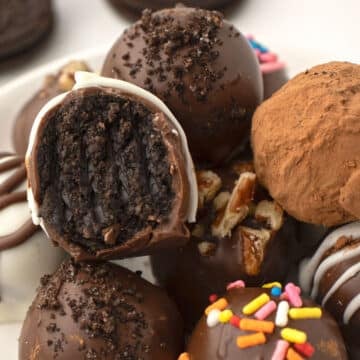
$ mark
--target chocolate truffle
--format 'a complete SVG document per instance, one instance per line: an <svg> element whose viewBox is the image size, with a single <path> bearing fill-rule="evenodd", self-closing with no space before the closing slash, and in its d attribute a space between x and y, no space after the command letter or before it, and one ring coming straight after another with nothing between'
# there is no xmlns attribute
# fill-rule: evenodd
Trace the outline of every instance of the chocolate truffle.
<svg viewBox="0 0 360 360"><path fill-rule="evenodd" d="M26 200L26 175L24 159L15 155L0 153L0 322L18 321L23 320L27 309L34 296L38 281L41 276L56 269L64 257L64 252L59 248L54 247L46 238L45 234L37 227L33 225Z"/></svg>
<svg viewBox="0 0 360 360"><path fill-rule="evenodd" d="M302 303L301 307L294 308L288 300L280 300L279 296L273 296L269 289L247 287L249 288L231 288L218 303L213 303L211 308L205 309L208 316L204 315L197 325L191 337L187 347L187 354L182 354L183 359L197 360L203 359L210 360L260 359L264 360L277 359L301 359L308 358L312 360L346 360L347 356L345 347L337 324L327 312L317 307L313 301L300 297ZM262 316L246 306L260 295L263 300L263 304L267 304L272 300L276 308L267 316ZM319 314L321 318L313 318L307 317L300 319L292 315L292 311L302 314L302 307L306 307ZM293 330L298 331L302 334L297 339L287 336ZM290 307L289 315L280 316L282 309ZM220 317L219 312L225 310ZM304 344L304 333L306 338Z"/></svg>
<svg viewBox="0 0 360 360"><path fill-rule="evenodd" d="M88 71L89 69L86 63L81 61L71 61L62 67L57 74L51 75L47 75L45 78L41 88L32 98L28 100L19 113L16 118L13 130L13 142L16 152L24 156L28 145L28 141L31 129L36 116L42 107L52 98L61 93L71 90L74 84L74 73L81 70Z"/></svg>
<svg viewBox="0 0 360 360"><path fill-rule="evenodd" d="M300 74L290 81L257 109L252 121L252 142L256 171L260 181L269 191L273 198L290 214L299 220L320 225L333 226L345 223L360 217L359 193L360 179L360 65L342 62L333 62L317 66Z"/></svg>
<svg viewBox="0 0 360 360"><path fill-rule="evenodd" d="M0 60L23 51L31 47L37 43L48 34L53 22L52 4L51 0L31 0L27 1L17 0L8 0L6 1L0 1Z"/></svg>
<svg viewBox="0 0 360 360"><path fill-rule="evenodd" d="M91 73L79 72L75 74L76 84L73 91L58 96L45 105L38 115L32 129L27 157L29 184L28 196L34 223L42 226L51 239L63 247L77 260L120 258L147 253L156 248L177 246L185 243L190 238L186 223L194 221L197 207L197 190L195 173L183 130L166 106L152 94L134 85L118 80L103 78Z"/></svg>
<svg viewBox="0 0 360 360"><path fill-rule="evenodd" d="M54 275L42 277L38 294L30 308L25 319L19 341L19 360L40 359L45 360L100 359L105 360L126 359L149 359L174 360L181 350L183 344L182 321L175 306L163 291L126 269L111 263L76 263L70 260L63 263Z"/></svg>
<svg viewBox="0 0 360 360"><path fill-rule="evenodd" d="M251 45L254 50L260 64L260 68L262 73L264 90L264 99L268 99L271 95L283 86L289 79L286 71L286 67L285 63L279 60L277 55L268 49L260 43L251 35L247 37Z"/></svg>
<svg viewBox="0 0 360 360"><path fill-rule="evenodd" d="M140 11L149 8L155 10L164 8L168 8L174 6L180 2L177 0L109 0L113 5L121 10L124 6L129 8L133 10ZM229 4L235 0L182 0L181 3L183 5L202 8L207 8L212 9L221 8Z"/></svg>
<svg viewBox="0 0 360 360"><path fill-rule="evenodd" d="M201 316L202 311L212 293L221 293L228 283L242 277L250 285L260 285L265 281L282 280L288 275L289 269L297 252L295 221L284 213L280 206L271 200L257 184L251 163L236 163L229 167L213 171L198 171L199 197L200 208L196 225L192 228L192 238L186 246L171 252L161 252L151 256L153 272L160 284L164 286L178 305L185 321L186 328L190 331Z"/></svg>
<svg viewBox="0 0 360 360"><path fill-rule="evenodd" d="M260 68L256 58L246 38L218 12L189 8L173 8L152 13L148 11L144 13L141 19L123 33L110 50L104 63L102 71L103 76L118 78L131 82L156 94L166 103L182 125L187 136L191 152L195 160L201 162L218 163L227 158L247 141L251 118L253 112L262 99L263 92Z"/></svg>
<svg viewBox="0 0 360 360"><path fill-rule="evenodd" d="M326 236L317 250L312 257L303 261L300 268L300 282L302 287L315 299L331 313L341 326L351 359L360 359L360 345L358 339L360 328L360 222L354 222L343 226L331 232Z"/></svg>

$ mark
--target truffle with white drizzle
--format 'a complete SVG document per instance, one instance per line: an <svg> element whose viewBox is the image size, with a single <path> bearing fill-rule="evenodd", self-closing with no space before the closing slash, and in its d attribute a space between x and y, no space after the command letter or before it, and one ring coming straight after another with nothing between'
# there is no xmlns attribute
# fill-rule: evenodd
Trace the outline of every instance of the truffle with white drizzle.
<svg viewBox="0 0 360 360"><path fill-rule="evenodd" d="M26 159L29 177L28 197L34 223L42 226L51 238L71 254L77 260L100 259L114 259L148 253L154 249L182 245L189 239L189 232L185 223L195 221L198 195L195 174L185 135L180 125L165 104L154 95L134 85L119 80L104 78L91 73L77 72L75 76L76 83L72 91L58 96L47 103L42 109L35 120L31 133Z"/></svg>
<svg viewBox="0 0 360 360"><path fill-rule="evenodd" d="M6 322L22 320L33 297L41 276L56 269L64 257L64 252L59 248L54 247L46 238L45 234L39 228L32 224L31 218L26 200L26 174L24 158L15 155L0 153L0 322Z"/></svg>
<svg viewBox="0 0 360 360"><path fill-rule="evenodd" d="M347 344L351 359L358 359L360 355L360 348L358 342L358 333L360 329L360 222L353 222L338 228L327 235L324 239L312 258L304 260L300 268L300 283L304 290L310 293L312 297L328 310L340 324Z"/></svg>

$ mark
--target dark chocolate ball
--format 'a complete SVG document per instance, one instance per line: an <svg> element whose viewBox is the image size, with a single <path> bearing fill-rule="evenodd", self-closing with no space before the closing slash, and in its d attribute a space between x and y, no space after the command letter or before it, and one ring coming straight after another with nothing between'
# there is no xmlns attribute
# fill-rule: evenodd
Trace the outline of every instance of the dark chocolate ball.
<svg viewBox="0 0 360 360"><path fill-rule="evenodd" d="M283 328L275 326L273 333L265 333L265 343L245 348L241 348L237 346L237 338L243 336L254 335L257 331L246 331L234 326L228 322L211 327L208 326L205 314L197 325L188 343L187 350L190 359L198 360L196 359L217 360L221 359L232 360L242 359L246 360L253 359L271 360L278 341L282 339L281 332ZM322 315L320 319L302 319L297 320L289 318L287 327L307 333L307 341L316 350L310 358L312 360L328 360L330 359L343 360L347 359L346 349L342 339L341 334L336 323L326 311L322 310ZM265 293L270 295L270 291L262 288L237 288L227 292L224 296L228 303L227 309L230 309L233 313L241 318L248 318L255 319L253 315L243 316L243 307L260 295ZM302 299L304 307L314 307L318 306L312 301L307 299ZM303 356L291 342L289 345L290 351L294 351L303 358ZM276 310L271 315L266 318L266 321L275 321ZM279 297L269 296L277 305L280 301Z"/></svg>
<svg viewBox="0 0 360 360"><path fill-rule="evenodd" d="M8 0L6 1L0 1L0 58L1 60L19 53L32 47L49 34L53 23L52 0L30 0L26 1L18 0Z"/></svg>
<svg viewBox="0 0 360 360"><path fill-rule="evenodd" d="M179 3L188 6L203 8L207 8L212 9L221 8L229 4L235 0L183 0L180 2L177 0L109 0L114 6L119 8L120 10L124 7L134 10L139 11L149 8L155 10L164 8L168 8L174 6Z"/></svg>
<svg viewBox="0 0 360 360"><path fill-rule="evenodd" d="M124 32L109 51L101 71L104 76L122 79L136 84L156 94L167 104L183 126L189 142L190 149L195 160L203 162L218 163L227 158L247 140L252 113L262 100L263 93L262 78L258 62L246 38L218 12L189 8L173 8L152 13L146 11L141 19Z"/></svg>
<svg viewBox="0 0 360 360"><path fill-rule="evenodd" d="M164 292L128 270L114 264L106 263L76 263L71 260L63 263L53 275L43 277L38 293L26 316L19 340L19 360L38 359L46 360L101 359L107 360L136 359L151 359L174 360L183 347L182 322L177 309Z"/></svg>
<svg viewBox="0 0 360 360"><path fill-rule="evenodd" d="M215 198L206 200L199 212L197 222L192 231L192 237L186 246L175 250L151 255L151 262L154 274L160 284L164 286L177 304L183 316L187 330L191 330L195 324L199 320L211 294L215 293L221 294L229 283L238 279L244 279L248 285L257 286L264 283L277 280L282 281L287 276L297 252L296 231L296 222L279 208L256 183L255 174L243 171L251 171L251 164L236 163L224 169L214 170L213 175L209 172L198 171L199 194L212 193ZM225 208L218 204L228 191L233 193ZM243 179L245 174L253 174L253 184L249 186ZM239 219L235 221L236 214L242 212L245 207L245 211ZM219 230L225 227L224 234L219 234ZM231 207L235 209L232 214L228 211ZM221 184L213 186L220 178ZM244 184L239 187L234 184L237 179L237 185ZM217 192L209 189L217 188ZM233 201L234 197L238 197L237 201ZM217 181L214 174L218 174ZM213 209L219 206L218 210Z"/></svg>
<svg viewBox="0 0 360 360"><path fill-rule="evenodd" d="M115 259L149 253L155 249L182 245L189 240L188 221L194 221L197 205L197 191L195 175L185 136L179 124L165 105L153 95L134 85L88 73L77 73L76 90L58 96L50 101L35 120L26 161L29 181L29 199L34 221L42 226L51 239L68 251L76 260Z"/></svg>

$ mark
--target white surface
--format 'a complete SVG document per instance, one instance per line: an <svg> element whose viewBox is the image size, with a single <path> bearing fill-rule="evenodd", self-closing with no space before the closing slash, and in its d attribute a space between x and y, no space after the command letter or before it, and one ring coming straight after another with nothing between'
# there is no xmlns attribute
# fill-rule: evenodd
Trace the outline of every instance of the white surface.
<svg viewBox="0 0 360 360"><path fill-rule="evenodd" d="M292 75L310 66L331 60L344 60L360 62L360 48L357 43L360 33L360 23L357 18L360 11L360 0L349 0L245 0L227 11L227 16L243 33L253 33L257 39L281 55L282 59L288 63ZM116 13L105 0L55 0L56 24L48 41L41 46L37 51L27 55L21 60L10 63L0 63L0 85L6 84L28 71L47 63L81 50L100 47L108 48L130 22L128 17ZM13 83L0 90L0 110L1 116L0 138L1 150L10 149L11 122L21 105L41 84L40 80L44 74L55 70L59 66L58 62ZM12 324L0 326L0 339L1 359L11 360L16 359L17 340L21 324ZM90 59L96 70L100 68L102 58L90 51L86 55L72 56L70 58Z"/></svg>

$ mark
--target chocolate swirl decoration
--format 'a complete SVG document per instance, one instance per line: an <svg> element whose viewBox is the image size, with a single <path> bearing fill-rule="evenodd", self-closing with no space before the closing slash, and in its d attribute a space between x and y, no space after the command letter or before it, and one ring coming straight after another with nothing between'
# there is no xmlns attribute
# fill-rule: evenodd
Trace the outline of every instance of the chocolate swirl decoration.
<svg viewBox="0 0 360 360"><path fill-rule="evenodd" d="M19 203L23 203L27 208L26 199L26 190L20 190L18 189L22 184L26 182L26 170L24 160L24 158L19 156L6 153L0 153L0 217L1 215L1 211L7 207ZM32 223L29 212L29 219L13 232L0 236L0 251L5 250L20 245L28 239L37 231L37 227Z"/></svg>
<svg viewBox="0 0 360 360"><path fill-rule="evenodd" d="M304 290L309 292L312 298L316 299L341 323L346 325L353 321L357 322L360 318L360 220L340 227L329 234L323 241L311 259L305 261L301 264L300 271L300 283Z"/></svg>

